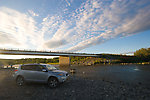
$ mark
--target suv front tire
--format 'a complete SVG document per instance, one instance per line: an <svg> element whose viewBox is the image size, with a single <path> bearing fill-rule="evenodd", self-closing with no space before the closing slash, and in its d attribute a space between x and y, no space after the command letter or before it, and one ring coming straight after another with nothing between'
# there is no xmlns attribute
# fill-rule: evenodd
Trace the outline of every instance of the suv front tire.
<svg viewBox="0 0 150 100"><path fill-rule="evenodd" d="M59 82L58 82L57 78L53 77L50 77L48 81L48 85L50 88L54 88L58 86Z"/></svg>
<svg viewBox="0 0 150 100"><path fill-rule="evenodd" d="M17 85L19 86L23 86L25 82L23 77L22 76L18 76L16 80Z"/></svg>

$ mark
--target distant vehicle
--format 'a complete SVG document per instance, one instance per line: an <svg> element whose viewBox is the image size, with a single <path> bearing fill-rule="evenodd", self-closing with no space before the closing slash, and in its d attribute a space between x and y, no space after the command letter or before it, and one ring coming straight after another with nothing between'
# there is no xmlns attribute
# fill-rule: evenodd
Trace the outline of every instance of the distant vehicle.
<svg viewBox="0 0 150 100"><path fill-rule="evenodd" d="M4 69L7 69L9 67L7 66L3 66Z"/></svg>
<svg viewBox="0 0 150 100"><path fill-rule="evenodd" d="M18 69L20 65L18 63L17 65L13 65L12 68Z"/></svg>
<svg viewBox="0 0 150 100"><path fill-rule="evenodd" d="M66 81L69 75L68 72L60 70L59 70L55 67L51 65L47 64L23 64L25 65L20 65L18 69L16 69L14 74L13 76L16 81L17 85L21 86L24 85L25 82L30 82L28 81L37 82L47 83L49 87L53 88L57 87L59 83L62 83Z"/></svg>

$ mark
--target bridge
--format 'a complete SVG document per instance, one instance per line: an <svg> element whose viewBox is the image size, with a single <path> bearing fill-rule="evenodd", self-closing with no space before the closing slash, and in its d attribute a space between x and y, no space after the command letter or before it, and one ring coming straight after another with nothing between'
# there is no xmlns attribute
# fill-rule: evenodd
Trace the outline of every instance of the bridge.
<svg viewBox="0 0 150 100"><path fill-rule="evenodd" d="M45 56L59 56L59 65L63 66L66 65L70 65L70 58L71 56L84 57L99 57L103 58L112 59L124 58L135 57L133 56L122 55L110 54L93 54L79 53L75 53L59 52L43 51L34 51L30 50L32 51L26 50L20 50L4 49L0 49L0 54L7 55L30 55Z"/></svg>
<svg viewBox="0 0 150 100"><path fill-rule="evenodd" d="M9 49L11 50L7 49L0 49L0 54L7 55L30 55L45 56L59 56L59 64L62 65L70 65L70 58L71 56L86 57L97 57L101 56L97 54L93 54L79 53L73 53L59 52L54 52L48 51L50 52L46 51L35 51L21 50L13 50Z"/></svg>

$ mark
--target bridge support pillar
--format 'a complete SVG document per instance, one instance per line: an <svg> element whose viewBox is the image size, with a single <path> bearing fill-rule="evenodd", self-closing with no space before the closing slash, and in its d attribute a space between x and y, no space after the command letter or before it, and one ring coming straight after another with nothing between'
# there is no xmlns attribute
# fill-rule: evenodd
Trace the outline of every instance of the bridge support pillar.
<svg viewBox="0 0 150 100"><path fill-rule="evenodd" d="M60 56L59 59L59 65L62 66L69 66L70 64L70 57L64 56Z"/></svg>

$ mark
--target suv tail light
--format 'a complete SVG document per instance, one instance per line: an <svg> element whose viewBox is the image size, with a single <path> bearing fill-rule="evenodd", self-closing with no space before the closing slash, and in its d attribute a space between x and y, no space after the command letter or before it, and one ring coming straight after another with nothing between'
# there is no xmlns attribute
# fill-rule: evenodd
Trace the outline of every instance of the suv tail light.
<svg viewBox="0 0 150 100"><path fill-rule="evenodd" d="M15 72L18 71L16 68Z"/></svg>

